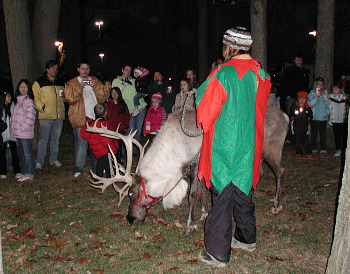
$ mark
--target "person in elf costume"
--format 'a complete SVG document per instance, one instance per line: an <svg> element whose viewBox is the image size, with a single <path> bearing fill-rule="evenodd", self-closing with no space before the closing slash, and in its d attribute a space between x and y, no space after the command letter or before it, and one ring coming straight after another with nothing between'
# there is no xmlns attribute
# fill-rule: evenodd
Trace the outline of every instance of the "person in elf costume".
<svg viewBox="0 0 350 274"><path fill-rule="evenodd" d="M199 179L204 178L207 187L211 190L213 206L206 220L204 232L205 249L200 252L199 260L216 267L226 267L229 261L231 248L240 248L247 251L254 251L256 244L256 222L254 214L255 206L252 200L253 193L259 180L259 170L261 159L264 134L264 118L271 86L270 77L261 67L259 63L250 56L249 52L252 42L251 34L244 27L229 28L223 35L223 54L226 62L211 72L206 80L198 89L196 101L197 109L197 125L201 124L203 129L203 140L198 172ZM232 213L236 224L235 232L232 238Z"/></svg>

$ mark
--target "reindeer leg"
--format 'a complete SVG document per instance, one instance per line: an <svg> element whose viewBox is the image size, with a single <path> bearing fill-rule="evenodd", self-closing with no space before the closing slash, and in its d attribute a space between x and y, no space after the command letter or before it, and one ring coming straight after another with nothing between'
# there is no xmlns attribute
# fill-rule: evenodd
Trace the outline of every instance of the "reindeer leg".
<svg viewBox="0 0 350 274"><path fill-rule="evenodd" d="M206 197L206 189L204 181L204 179L202 179L202 180L198 182L199 186L198 188L200 192L201 206L202 204L201 212L201 216L200 221L204 221L206 218L208 214L208 199Z"/></svg>
<svg viewBox="0 0 350 274"><path fill-rule="evenodd" d="M190 177L191 186L189 196L189 211L187 223L186 230L185 234L187 235L193 230L197 230L198 228L194 220L194 213L195 207L198 201L199 197L198 188L199 182L195 174L197 173L193 173Z"/></svg>
<svg viewBox="0 0 350 274"><path fill-rule="evenodd" d="M274 214L278 214L283 208L281 200L282 189L282 185L284 172L284 168L280 166L277 170L278 171L274 172L276 180L276 190L274 200L274 205L272 208L272 213Z"/></svg>

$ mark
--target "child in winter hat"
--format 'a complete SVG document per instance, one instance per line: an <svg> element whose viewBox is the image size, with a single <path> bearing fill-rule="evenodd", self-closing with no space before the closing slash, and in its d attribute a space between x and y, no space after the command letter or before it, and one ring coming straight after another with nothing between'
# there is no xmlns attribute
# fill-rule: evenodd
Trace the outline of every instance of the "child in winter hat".
<svg viewBox="0 0 350 274"><path fill-rule="evenodd" d="M134 68L134 77L136 78L135 83L135 87L137 92L133 99L134 104L135 108L132 114L132 116L136 116L140 111L138 108L140 104L139 100L145 96L146 96L147 89L148 83L149 82L146 76L149 74L149 70L143 67L139 66L138 66Z"/></svg>

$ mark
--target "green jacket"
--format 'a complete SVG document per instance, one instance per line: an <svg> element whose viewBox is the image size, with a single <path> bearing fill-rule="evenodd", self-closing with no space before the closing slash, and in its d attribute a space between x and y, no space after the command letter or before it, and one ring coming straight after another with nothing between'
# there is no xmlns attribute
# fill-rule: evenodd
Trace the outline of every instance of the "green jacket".
<svg viewBox="0 0 350 274"><path fill-rule="evenodd" d="M65 109L63 95L64 85L65 85L63 81L56 79L55 82L50 81L46 76L42 76L35 81L32 87L36 108L38 111L38 119L65 119ZM59 95L61 91L62 96Z"/></svg>
<svg viewBox="0 0 350 274"><path fill-rule="evenodd" d="M134 100L134 97L137 93L135 86L135 79L131 78L131 77L127 79L133 84L130 84L126 82L123 83L121 76L119 76L113 80L112 84L112 88L117 87L121 89L122 95L123 98L128 107L129 112L131 113L133 112L135 108L133 98ZM147 104L142 97L139 101L141 105L137 108L141 109L147 106Z"/></svg>

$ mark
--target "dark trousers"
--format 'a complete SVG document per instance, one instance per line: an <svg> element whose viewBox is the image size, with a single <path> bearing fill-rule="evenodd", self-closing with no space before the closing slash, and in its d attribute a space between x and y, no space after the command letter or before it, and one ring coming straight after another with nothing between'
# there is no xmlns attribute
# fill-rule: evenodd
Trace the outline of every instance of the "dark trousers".
<svg viewBox="0 0 350 274"><path fill-rule="evenodd" d="M110 162L108 155L109 155L108 153L95 160L97 160L96 167L96 175L103 177L103 172L105 171L106 178L110 178L111 177Z"/></svg>
<svg viewBox="0 0 350 274"><path fill-rule="evenodd" d="M13 174L21 173L21 167L20 169L19 159L17 151L17 145L15 141L8 141L2 143L2 147L0 157L0 175L7 175L7 165L6 154L7 146L9 143L12 159Z"/></svg>
<svg viewBox="0 0 350 274"><path fill-rule="evenodd" d="M345 150L347 139L347 124L345 123L333 123L333 131L335 139L336 150Z"/></svg>
<svg viewBox="0 0 350 274"><path fill-rule="evenodd" d="M228 262L230 258L232 235L232 214L236 223L236 227L234 235L235 239L243 243L251 244L256 242L256 220L254 214L255 206L252 200L253 188L247 196L234 185L231 183L225 187L223 191L219 194L215 187L211 186L210 190L211 190L213 206L210 211L206 219L204 236L206 250L219 261L224 262Z"/></svg>
<svg viewBox="0 0 350 274"><path fill-rule="evenodd" d="M296 154L302 154L302 148L304 147L306 154L311 154L311 146L309 141L309 137L307 135L305 131L300 131L296 130L295 133L296 150Z"/></svg>
<svg viewBox="0 0 350 274"><path fill-rule="evenodd" d="M327 121L323 121L313 120L311 122L311 144L312 150L316 150L317 148L317 138L318 132L320 136L320 140L321 150L326 150L326 127Z"/></svg>

